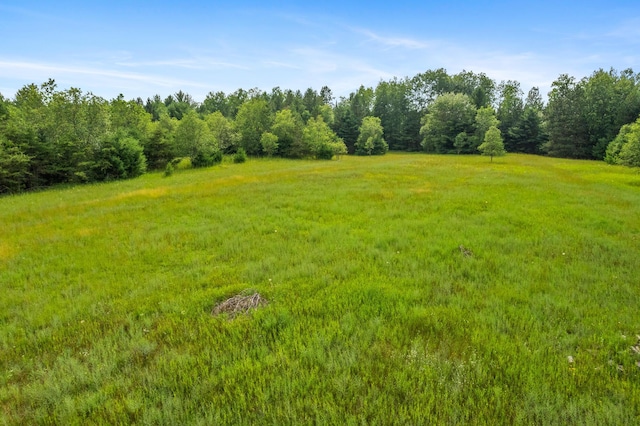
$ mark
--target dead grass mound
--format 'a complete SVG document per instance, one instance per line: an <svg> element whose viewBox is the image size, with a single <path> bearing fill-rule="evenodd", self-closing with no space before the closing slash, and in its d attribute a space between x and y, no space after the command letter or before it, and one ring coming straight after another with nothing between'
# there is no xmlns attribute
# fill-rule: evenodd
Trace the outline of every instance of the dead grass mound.
<svg viewBox="0 0 640 426"><path fill-rule="evenodd" d="M265 305L269 302L257 292L249 295L239 294L228 299L214 306L211 315L228 314L230 318L234 318L238 315L247 313L258 308Z"/></svg>

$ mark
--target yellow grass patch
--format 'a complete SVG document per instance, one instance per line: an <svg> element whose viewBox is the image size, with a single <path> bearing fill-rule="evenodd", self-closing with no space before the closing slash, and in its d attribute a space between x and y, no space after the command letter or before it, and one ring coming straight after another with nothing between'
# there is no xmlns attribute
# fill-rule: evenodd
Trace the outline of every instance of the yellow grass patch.
<svg viewBox="0 0 640 426"><path fill-rule="evenodd" d="M168 193L168 187L158 187L156 188L147 188L119 194L111 199L115 200L119 200L132 198L136 197L151 198L158 198L164 196Z"/></svg>
<svg viewBox="0 0 640 426"><path fill-rule="evenodd" d="M13 248L9 245L6 243L0 242L0 261L4 261L8 260L13 256L14 252Z"/></svg>
<svg viewBox="0 0 640 426"><path fill-rule="evenodd" d="M87 237L92 235L95 234L96 230L93 228L82 228L77 230L77 235L81 237Z"/></svg>
<svg viewBox="0 0 640 426"><path fill-rule="evenodd" d="M410 191L416 194L427 194L432 192L432 188L430 187L426 187L426 186L424 187L414 188Z"/></svg>

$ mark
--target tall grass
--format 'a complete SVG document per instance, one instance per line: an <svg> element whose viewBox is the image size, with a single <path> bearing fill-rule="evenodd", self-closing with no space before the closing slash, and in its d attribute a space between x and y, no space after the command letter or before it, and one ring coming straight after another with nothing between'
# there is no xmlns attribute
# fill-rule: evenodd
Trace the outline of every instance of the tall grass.
<svg viewBox="0 0 640 426"><path fill-rule="evenodd" d="M631 348L639 342L640 176L633 170L596 163L511 154L492 163L481 157L392 154L377 158L343 157L340 161L319 162L272 159L177 172L168 178L156 173L133 180L0 198L0 413L5 424L515 424L632 424L640 422L640 356ZM235 319L210 314L215 304L248 289L260 292L270 304Z"/></svg>

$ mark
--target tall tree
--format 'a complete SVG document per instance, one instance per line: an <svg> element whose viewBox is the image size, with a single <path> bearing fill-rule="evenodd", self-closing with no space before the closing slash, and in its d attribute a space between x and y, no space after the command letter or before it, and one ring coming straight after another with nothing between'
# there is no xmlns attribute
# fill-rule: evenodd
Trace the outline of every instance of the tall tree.
<svg viewBox="0 0 640 426"><path fill-rule="evenodd" d="M208 114L216 112L219 112L226 117L230 116L228 103L227 102L227 98L224 92L219 91L217 92L209 92L202 103L199 105L198 110L201 114Z"/></svg>
<svg viewBox="0 0 640 426"><path fill-rule="evenodd" d="M524 104L522 98L523 93L517 81L510 80L499 84L500 97L500 101L497 113L497 117L500 122L499 127L503 138L506 149L511 152L518 151L518 147L524 137L518 132L524 109Z"/></svg>
<svg viewBox="0 0 640 426"><path fill-rule="evenodd" d="M163 114L159 120L151 122L148 137L143 141L144 154L147 160L148 167L153 170L165 168L168 162L178 155L176 149L174 141L174 135L178 122L175 118L170 118L167 114Z"/></svg>
<svg viewBox="0 0 640 426"><path fill-rule="evenodd" d="M179 123L176 128L175 135L175 143L177 152L179 156L190 157L192 163L195 167L204 166L208 166L214 163L218 157L219 148L216 141L205 122L199 118L197 113L193 110L188 112Z"/></svg>
<svg viewBox="0 0 640 426"><path fill-rule="evenodd" d="M110 104L110 114L111 130L115 132L121 132L125 133L141 142L145 141L151 123L152 115L147 112L144 107L133 101L126 101L121 93L117 98L112 100Z"/></svg>
<svg viewBox="0 0 640 426"><path fill-rule="evenodd" d="M375 91L375 99L373 109L373 115L379 117L384 131L384 138L389 144L390 149L395 150L413 150L419 142L420 113L412 106L409 97L409 81L394 79L386 82L380 82Z"/></svg>
<svg viewBox="0 0 640 426"><path fill-rule="evenodd" d="M383 155L388 151L389 147L383 136L384 131L379 117L365 117L359 129L359 135L356 144L356 149L355 153L358 155Z"/></svg>
<svg viewBox="0 0 640 426"><path fill-rule="evenodd" d="M181 120L189 111L194 110L197 106L197 104L190 95L181 90L173 95L168 96L165 100L165 104L168 112L171 117Z"/></svg>
<svg viewBox="0 0 640 426"><path fill-rule="evenodd" d="M638 89L632 76L625 74L620 75L614 70L605 71L600 69L587 78L583 79L584 92L583 111L587 125L588 135L593 157L597 159L603 159L607 145L613 140L623 125L628 123L640 113L640 104L632 99L637 96Z"/></svg>
<svg viewBox="0 0 640 426"><path fill-rule="evenodd" d="M452 153L457 152L457 148L453 144L460 133L464 133L469 137L474 133L474 129L476 113L476 109L468 96L463 94L446 93L438 97L429 108L429 112L423 117L422 126L420 133L423 137L422 146L425 151L439 153Z"/></svg>
<svg viewBox="0 0 640 426"><path fill-rule="evenodd" d="M414 107L422 114L426 113L428 106L432 104L439 95L453 91L451 80L445 69L441 68L436 70L430 70L415 76L409 81L411 86L409 98Z"/></svg>
<svg viewBox="0 0 640 426"><path fill-rule="evenodd" d="M349 99L342 98L334 109L335 122L334 123L333 128L336 133L344 142L347 148L349 154L353 154L355 151L355 146L359 132L359 127L358 122L352 110Z"/></svg>
<svg viewBox="0 0 640 426"><path fill-rule="evenodd" d="M240 146L243 147L248 155L260 155L262 151L260 140L263 133L269 130L272 122L271 111L268 104L264 99L257 98L246 101L240 108L236 117L235 123L236 129L240 136Z"/></svg>
<svg viewBox="0 0 640 426"><path fill-rule="evenodd" d="M284 157L299 158L304 156L304 151L302 148L302 130L304 125L300 116L288 109L276 112L274 122L271 128L271 132L278 137L278 154Z"/></svg>
<svg viewBox="0 0 640 426"><path fill-rule="evenodd" d="M221 151L228 154L236 151L240 137L234 127L234 123L228 118L223 115L221 111L216 111L204 117L207 124L212 135L216 141Z"/></svg>
<svg viewBox="0 0 640 426"><path fill-rule="evenodd" d="M588 127L582 112L583 92L583 85L576 82L574 77L563 74L552 84L552 89L549 95L549 100L545 112L549 139L543 148L550 156L574 158L591 158L592 152L588 136Z"/></svg>

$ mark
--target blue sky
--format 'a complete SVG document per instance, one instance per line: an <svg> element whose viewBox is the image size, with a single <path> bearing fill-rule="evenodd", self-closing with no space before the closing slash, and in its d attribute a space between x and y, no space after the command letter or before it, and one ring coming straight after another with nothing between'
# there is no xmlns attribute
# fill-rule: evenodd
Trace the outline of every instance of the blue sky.
<svg viewBox="0 0 640 426"><path fill-rule="evenodd" d="M477 1L322 1L318 2L260 1L104 1L0 1L0 93L11 98L20 87L54 78L60 88L76 87L110 99L121 93L128 99L158 95L165 97L182 89L201 102L208 92L256 88L269 91L276 86L293 90L329 86L337 96L347 95L362 84L374 87L381 80L411 76L430 69L445 68L451 75L464 70L483 72L496 81L511 79L519 81L525 91L537 85L545 96L552 82L563 72L581 79L599 68L632 69L640 72L640 8L636 1L539 1L535 2Z"/></svg>

